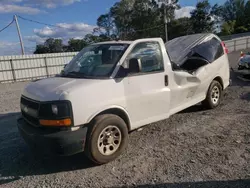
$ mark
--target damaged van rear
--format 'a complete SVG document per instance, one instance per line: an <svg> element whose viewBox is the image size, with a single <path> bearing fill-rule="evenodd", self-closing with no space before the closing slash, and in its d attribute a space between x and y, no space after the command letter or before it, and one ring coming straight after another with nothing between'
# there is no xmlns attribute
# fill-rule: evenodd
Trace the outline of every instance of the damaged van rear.
<svg viewBox="0 0 250 188"><path fill-rule="evenodd" d="M111 41L92 44L82 49L66 66L61 73L53 77L30 82L24 90L21 97L20 104L22 115L18 120L18 129L25 141L36 151L43 152L47 151L59 155L72 155L83 151L95 164L103 164L114 160L123 153L127 146L129 132L149 124L168 118L172 115L201 102L207 109L214 109L220 105L224 91L229 86L230 74L227 50L224 44L216 35L207 33L191 35L177 38L165 44L161 38L154 38L140 39L133 41Z"/></svg>

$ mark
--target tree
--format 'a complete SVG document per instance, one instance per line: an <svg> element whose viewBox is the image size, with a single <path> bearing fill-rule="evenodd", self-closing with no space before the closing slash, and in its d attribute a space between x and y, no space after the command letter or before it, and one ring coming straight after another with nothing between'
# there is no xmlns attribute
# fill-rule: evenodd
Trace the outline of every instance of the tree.
<svg viewBox="0 0 250 188"><path fill-rule="evenodd" d="M223 6L221 7L222 11L221 10L221 15L225 22L226 20L226 22L229 21L236 20L237 16L237 11L238 13L237 8L235 2L235 0L227 0Z"/></svg>
<svg viewBox="0 0 250 188"><path fill-rule="evenodd" d="M227 0L222 6L218 6L216 10L217 11L217 15L221 18L224 23L222 23L222 34L231 34L245 32L250 31L250 2L246 0ZM231 27L233 26L234 28Z"/></svg>
<svg viewBox="0 0 250 188"><path fill-rule="evenodd" d="M146 0L136 0L133 7L134 8L132 14L131 12L132 19L130 24L133 28L130 32L130 37L133 39L141 38L152 37L159 35L159 28L155 29L148 29L151 28L158 27L158 26L163 24L163 20L161 20L161 13L158 4L153 0L154 1ZM163 25L160 29L164 29Z"/></svg>
<svg viewBox="0 0 250 188"><path fill-rule="evenodd" d="M104 35L108 35L106 36L111 37L111 35L115 33L114 28L115 26L114 21L110 12L109 13L101 15L97 20L98 31L103 34L102 31L103 30L105 31Z"/></svg>
<svg viewBox="0 0 250 188"><path fill-rule="evenodd" d="M164 9L165 7L166 9L167 17L169 21L175 20L175 10L176 10L180 9L179 0L171 0L170 4L169 1L170 0L166 0L164 1L168 3L166 4L161 4L161 12L163 17Z"/></svg>
<svg viewBox="0 0 250 188"><path fill-rule="evenodd" d="M161 37L165 38L164 27L163 22L164 24L164 19L163 15L164 11L164 6L160 4L158 0L121 0L120 2L116 3L111 7L110 12L114 21L115 26L118 32L119 38L132 40L140 38L151 37ZM166 6L168 20L173 20L175 16L175 11L178 7L178 0L172 0L171 3Z"/></svg>
<svg viewBox="0 0 250 188"><path fill-rule="evenodd" d="M127 37L127 33L131 31L132 30L132 26L131 24L132 20L132 16L131 15L133 11L133 7L135 0L121 0L121 1L114 4L110 9L110 13L113 19L114 19L114 23L117 30L117 33L120 39L126 39Z"/></svg>
<svg viewBox="0 0 250 188"><path fill-rule="evenodd" d="M248 2L246 3L244 12L245 18L246 26L249 32L250 30L250 1L246 1Z"/></svg>
<svg viewBox="0 0 250 188"><path fill-rule="evenodd" d="M109 39L107 36L102 34L98 36L98 35L87 34L84 38L83 40L84 40L86 44L96 43L99 42L108 41Z"/></svg>
<svg viewBox="0 0 250 188"><path fill-rule="evenodd" d="M235 0L236 12L236 21L235 25L236 29L235 29L237 33L237 30L242 32L246 32L247 30L246 26L247 24L245 14L245 4L246 6L245 0ZM241 28L243 29L238 29Z"/></svg>
<svg viewBox="0 0 250 188"><path fill-rule="evenodd" d="M63 43L61 39L56 39L50 38L46 40L44 44L44 46L48 48L49 49L49 53L56 53L63 52Z"/></svg>
<svg viewBox="0 0 250 188"><path fill-rule="evenodd" d="M185 18L181 18L174 20L173 20L168 24L169 38L170 40L174 38L186 35L193 34L193 27L191 19L187 17L183 17Z"/></svg>
<svg viewBox="0 0 250 188"><path fill-rule="evenodd" d="M41 44L36 46L36 49L34 53L36 54L53 53L57 53L62 52L64 51L64 47L63 43L61 39L56 39L50 38L46 40L43 45Z"/></svg>
<svg viewBox="0 0 250 188"><path fill-rule="evenodd" d="M73 38L68 41L68 46L64 47L66 48L66 51L71 52L77 52L81 50L86 46L89 44L84 40L82 39L73 39Z"/></svg>
<svg viewBox="0 0 250 188"><path fill-rule="evenodd" d="M204 0L204 1L197 3L196 8L195 10L191 12L191 19L193 27L192 27L194 32L196 33L211 32L213 31L213 27L214 23L212 20L211 7L208 1L209 0Z"/></svg>
<svg viewBox="0 0 250 188"><path fill-rule="evenodd" d="M41 44L40 44L36 46L36 50L35 50L34 54L42 54L49 53L49 48L48 48L45 46Z"/></svg>
<svg viewBox="0 0 250 188"><path fill-rule="evenodd" d="M236 21L234 20L232 21L224 22L222 26L221 33L223 35L231 35L235 33L235 25Z"/></svg>
<svg viewBox="0 0 250 188"><path fill-rule="evenodd" d="M235 28L235 33L243 33L248 32L248 31L247 27L244 26L240 26Z"/></svg>

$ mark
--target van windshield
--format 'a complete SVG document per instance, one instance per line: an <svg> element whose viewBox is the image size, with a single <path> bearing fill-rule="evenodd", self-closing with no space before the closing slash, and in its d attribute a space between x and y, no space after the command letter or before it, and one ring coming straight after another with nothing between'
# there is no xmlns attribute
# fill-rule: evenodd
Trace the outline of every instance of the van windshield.
<svg viewBox="0 0 250 188"><path fill-rule="evenodd" d="M95 78L93 77L102 78L106 78L110 77L116 65L126 50L128 48L129 44L109 43L111 44L96 44L86 47L79 52L64 69L61 74L61 76L66 77L89 78Z"/></svg>

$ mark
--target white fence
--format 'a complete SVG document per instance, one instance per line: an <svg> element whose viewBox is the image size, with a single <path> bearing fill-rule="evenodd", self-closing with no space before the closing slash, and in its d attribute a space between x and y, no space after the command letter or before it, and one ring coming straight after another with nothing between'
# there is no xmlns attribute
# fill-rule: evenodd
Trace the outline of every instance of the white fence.
<svg viewBox="0 0 250 188"><path fill-rule="evenodd" d="M224 41L231 40L244 37L250 37L250 32L244 32L246 33L232 34L234 35L221 36L220 38Z"/></svg>
<svg viewBox="0 0 250 188"><path fill-rule="evenodd" d="M224 41L226 45L229 50L229 52L237 51L241 50L250 49L250 38L249 36L247 37L243 37L230 40L228 40Z"/></svg>
<svg viewBox="0 0 250 188"><path fill-rule="evenodd" d="M13 56L0 56L0 83L11 82L30 80L39 78L43 78L53 76L57 74L62 70L63 66L71 60L76 54L75 52L71 52L69 53L60 53L35 55Z"/></svg>
<svg viewBox="0 0 250 188"><path fill-rule="evenodd" d="M56 75L62 70L64 65L70 61L77 53L75 52L70 52L68 53L59 53L49 54L35 55L13 56L0 56L0 83L12 82L30 80L40 78L44 78ZM250 49L250 37L241 37L243 38L238 38L231 40L225 40L225 43L230 52L247 49Z"/></svg>

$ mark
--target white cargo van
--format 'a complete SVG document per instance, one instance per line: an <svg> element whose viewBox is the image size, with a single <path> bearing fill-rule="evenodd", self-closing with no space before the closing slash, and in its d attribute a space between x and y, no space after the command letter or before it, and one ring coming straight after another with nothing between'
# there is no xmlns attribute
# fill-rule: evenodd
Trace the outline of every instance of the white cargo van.
<svg viewBox="0 0 250 188"><path fill-rule="evenodd" d="M128 141L128 133L145 125L168 118L172 115L200 102L209 109L217 107L220 103L223 91L229 86L230 74L227 51L222 41L216 36L212 34L195 34L174 39L165 44L161 38L151 38L132 41L112 41L93 44L86 47L73 58L60 74L54 77L30 82L24 90L21 97L21 108L22 116L18 121L18 128L25 141L34 149L41 151L47 151L61 155L72 155L84 151L91 160L98 164L108 163L116 158L126 149Z"/></svg>

